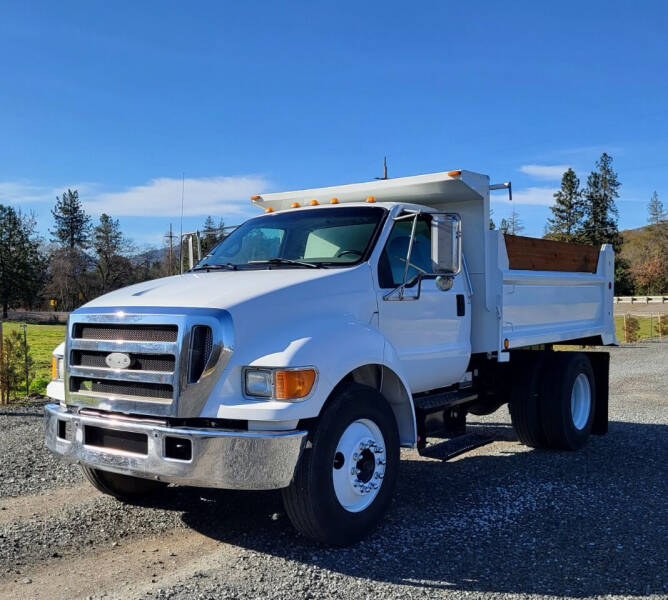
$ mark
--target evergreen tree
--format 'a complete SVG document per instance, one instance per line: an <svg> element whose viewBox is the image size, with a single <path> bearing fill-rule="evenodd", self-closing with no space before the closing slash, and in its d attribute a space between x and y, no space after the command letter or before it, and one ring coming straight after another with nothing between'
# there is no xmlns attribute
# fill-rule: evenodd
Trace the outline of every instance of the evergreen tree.
<svg viewBox="0 0 668 600"><path fill-rule="evenodd" d="M591 172L588 177L584 197L584 209L585 219L583 225L581 238L587 243L594 245L599 245L605 243L611 243L617 253L621 246L621 237L618 232L617 221L618 212L614 200L619 197L618 189L621 185L612 167L612 157L604 152L596 165L597 170Z"/></svg>
<svg viewBox="0 0 668 600"><path fill-rule="evenodd" d="M551 208L553 216L549 218L546 237L556 240L569 242L575 240L578 236L584 211L580 182L573 169L569 168L562 176L561 187L554 195L555 203Z"/></svg>
<svg viewBox="0 0 668 600"><path fill-rule="evenodd" d="M508 221L504 218L502 218L500 222L499 229L504 235L509 233L509 225Z"/></svg>
<svg viewBox="0 0 668 600"><path fill-rule="evenodd" d="M96 256L96 268L100 283L101 293L105 293L128 283L132 277L132 263L122 255L129 250L129 244L121 232L119 222L108 215L103 213L100 217L100 221L93 231L93 246Z"/></svg>
<svg viewBox="0 0 668 600"><path fill-rule="evenodd" d="M34 218L27 216L9 206L0 205L0 302L3 318L7 317L9 307L25 300L26 283L30 281L30 288L33 293L37 293L34 284L42 281L43 277L44 262L40 253L40 241L36 233L36 227Z"/></svg>
<svg viewBox="0 0 668 600"><path fill-rule="evenodd" d="M201 239L202 256L206 256L223 238L224 221L221 218L217 225L212 216L207 216L207 217L203 225L203 229Z"/></svg>
<svg viewBox="0 0 668 600"><path fill-rule="evenodd" d="M54 236L53 241L59 242L62 246L72 250L77 248L82 249L88 247L90 235L90 218L85 212L79 199L78 191L68 189L66 193L63 193L62 198L58 198L55 206L52 212L55 222L55 228L49 232Z"/></svg>
<svg viewBox="0 0 668 600"><path fill-rule="evenodd" d="M651 197L650 201L648 205L648 222L653 225L658 225L662 222L666 220L666 213L664 209L663 204L659 199L658 195L656 191L654 191Z"/></svg>

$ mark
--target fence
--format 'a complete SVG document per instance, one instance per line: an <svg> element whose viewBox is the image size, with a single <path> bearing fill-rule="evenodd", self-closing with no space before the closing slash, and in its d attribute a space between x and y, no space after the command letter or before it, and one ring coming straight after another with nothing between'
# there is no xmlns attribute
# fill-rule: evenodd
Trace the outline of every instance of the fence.
<svg viewBox="0 0 668 600"><path fill-rule="evenodd" d="M626 343L634 342L640 339L662 339L668 336L668 314L664 313L644 313L640 314L626 313L623 316L623 321L621 329L618 327L617 337Z"/></svg>
<svg viewBox="0 0 668 600"><path fill-rule="evenodd" d="M636 304L663 304L668 303L668 295L660 295L658 296L615 296L614 299L615 304L625 303Z"/></svg>

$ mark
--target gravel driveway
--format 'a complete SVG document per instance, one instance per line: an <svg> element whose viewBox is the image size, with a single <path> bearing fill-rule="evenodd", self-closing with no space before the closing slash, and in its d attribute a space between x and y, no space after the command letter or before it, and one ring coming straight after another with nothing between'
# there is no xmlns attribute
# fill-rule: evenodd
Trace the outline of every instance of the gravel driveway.
<svg viewBox="0 0 668 600"><path fill-rule="evenodd" d="M488 417L474 418L472 428L491 433L496 441L444 464L404 450L395 502L376 534L348 549L332 549L312 544L295 534L283 512L279 494L170 488L151 506L128 506L103 496L83 481L77 469L55 459L42 446L41 406L0 409L0 598L377 598L436 598L640 597L668 598L668 343L654 342L612 349L610 431L606 437L594 437L583 451L571 453L528 450L516 442L505 408Z"/></svg>

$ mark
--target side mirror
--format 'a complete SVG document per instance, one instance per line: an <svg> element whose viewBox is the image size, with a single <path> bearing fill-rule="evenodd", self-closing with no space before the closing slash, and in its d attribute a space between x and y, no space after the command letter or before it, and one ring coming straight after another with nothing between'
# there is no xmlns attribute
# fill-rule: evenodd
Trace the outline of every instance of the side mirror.
<svg viewBox="0 0 668 600"><path fill-rule="evenodd" d="M432 214L431 229L431 256L433 273L441 275L456 275L461 269L461 219L458 214L440 213Z"/></svg>

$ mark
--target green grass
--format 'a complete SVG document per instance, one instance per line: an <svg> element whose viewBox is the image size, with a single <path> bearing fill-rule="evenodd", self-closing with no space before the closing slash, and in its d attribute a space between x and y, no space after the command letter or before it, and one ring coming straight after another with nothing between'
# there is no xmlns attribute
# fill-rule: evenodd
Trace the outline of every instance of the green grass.
<svg viewBox="0 0 668 600"><path fill-rule="evenodd" d="M31 393L44 394L48 383L51 379L51 351L65 339L65 325L51 325L29 324L27 328L27 339L36 369L35 379L32 383L30 389ZM23 331L21 323L11 322L3 322L3 335L7 336L13 330Z"/></svg>
<svg viewBox="0 0 668 600"><path fill-rule="evenodd" d="M658 336L658 317L654 316L650 323L650 317L635 317L638 321L639 326L638 335L638 339L645 339ZM624 336L624 316L615 316L615 324L616 334L618 342L623 343L625 339ZM654 326L654 332L650 333L650 325Z"/></svg>

